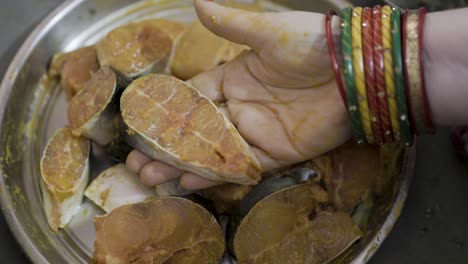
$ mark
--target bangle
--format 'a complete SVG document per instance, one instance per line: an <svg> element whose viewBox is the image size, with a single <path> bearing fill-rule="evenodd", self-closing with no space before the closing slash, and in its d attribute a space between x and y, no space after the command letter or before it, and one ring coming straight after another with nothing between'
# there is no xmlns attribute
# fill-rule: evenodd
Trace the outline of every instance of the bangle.
<svg viewBox="0 0 468 264"><path fill-rule="evenodd" d="M406 10L404 16L404 23L403 27L404 29L403 36L405 72L407 87L407 93L410 111L416 134L419 135L426 134L428 131L426 124L422 88L421 76L419 43L418 30L419 20L418 11L410 11Z"/></svg>
<svg viewBox="0 0 468 264"><path fill-rule="evenodd" d="M334 42L331 27L331 19L336 13L333 11L329 11L326 16L325 20L326 30L326 35L328 44L328 48L332 64L333 69L337 83L338 88L343 101L346 107L347 107L346 95L345 94L342 77L340 70L340 68L336 55Z"/></svg>
<svg viewBox="0 0 468 264"><path fill-rule="evenodd" d="M408 84L408 76L406 66L406 55L407 57L406 50L406 34L405 34L407 26L408 10L404 10L402 14L401 23L401 27L402 49L402 53L403 71L405 90L406 101L408 112L408 118L410 125L410 126L412 133L417 134L415 133L414 118L411 109L411 101L409 97L410 95Z"/></svg>
<svg viewBox="0 0 468 264"><path fill-rule="evenodd" d="M433 121L430 114L430 107L426 92L423 59L423 31L426 11L423 7L417 11L406 11L402 14L400 9L393 9L389 6L376 6L372 8L344 8L341 26L341 39L343 58L343 67L340 72L340 65L337 60L331 25L331 20L335 13L329 12L326 18L326 31L330 55L340 91L349 112L353 135L359 143L392 143L399 140L407 146L413 145L414 139L413 134L419 135L434 132Z"/></svg>
<svg viewBox="0 0 468 264"><path fill-rule="evenodd" d="M381 119L382 132L384 136L385 143L390 143L394 142L394 135L392 126L391 122L386 89L386 81L384 73L385 68L384 65L383 39L382 28L382 17L381 6L375 6L372 11L373 21L373 38L374 60L374 72L376 83L376 90L378 98L379 107L379 111Z"/></svg>
<svg viewBox="0 0 468 264"><path fill-rule="evenodd" d="M384 61L384 71L386 87L387 97L387 102L389 110L390 116L390 120L392 128L393 133L397 141L401 140L400 139L399 129L397 101L395 95L395 87L392 51L391 21L391 16L392 10L390 6L384 6L382 9L382 37L383 41Z"/></svg>
<svg viewBox="0 0 468 264"><path fill-rule="evenodd" d="M352 58L351 24L352 8L345 8L343 11L341 29L342 50L343 54L343 72L345 79L346 96L348 104L348 109L351 121L351 128L353 135L355 139L358 143L364 143L364 136L359 112L359 107L356 94L355 82Z"/></svg>
<svg viewBox="0 0 468 264"><path fill-rule="evenodd" d="M425 17L428 11L424 8L419 8L419 17L418 32L419 44L420 76L421 80L422 92L423 103L425 116L426 126L428 130L428 133L433 134L435 131L432 119L430 112L430 106L429 101L427 95L425 82L424 69L424 65L423 38Z"/></svg>
<svg viewBox="0 0 468 264"><path fill-rule="evenodd" d="M401 33L401 13L400 9L394 9L392 13L392 48L393 54L394 72L394 76L396 91L397 104L399 115L400 134L401 140L406 146L410 146L413 142L413 138L410 126L408 114L407 104L407 100L405 92L405 86L403 70L402 50Z"/></svg>
<svg viewBox="0 0 468 264"><path fill-rule="evenodd" d="M362 47L362 31L361 27L362 7L357 7L353 9L351 24L352 24L352 33L351 33L353 52L352 51L353 63L353 68L355 76L356 91L358 98L359 111L361 119L362 127L363 128L365 137L368 143L374 143L374 139L371 127L371 122L369 112L369 108L367 100L366 91L363 60Z"/></svg>
<svg viewBox="0 0 468 264"><path fill-rule="evenodd" d="M377 97L375 80L374 75L374 65L373 40L372 17L372 10L369 8L364 8L362 14L362 32L363 54L364 70L366 90L371 121L371 126L374 137L375 143L382 144L384 143L384 139L382 133L381 123L380 119L378 99Z"/></svg>

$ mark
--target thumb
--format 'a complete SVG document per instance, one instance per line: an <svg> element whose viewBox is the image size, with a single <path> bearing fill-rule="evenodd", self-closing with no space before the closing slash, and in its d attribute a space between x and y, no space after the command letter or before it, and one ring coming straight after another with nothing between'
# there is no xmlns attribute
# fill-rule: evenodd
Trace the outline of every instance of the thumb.
<svg viewBox="0 0 468 264"><path fill-rule="evenodd" d="M260 49L265 42L270 40L273 30L273 22L269 13L263 13L251 12L222 6L214 2L207 0L195 0L194 2L196 11L199 18L202 23L208 30L221 37L236 43L246 45L256 50Z"/></svg>
<svg viewBox="0 0 468 264"><path fill-rule="evenodd" d="M216 103L220 103L225 101L224 95L222 90L224 77L225 64L216 67L212 69L198 74L191 79L186 81L201 93L211 100Z"/></svg>

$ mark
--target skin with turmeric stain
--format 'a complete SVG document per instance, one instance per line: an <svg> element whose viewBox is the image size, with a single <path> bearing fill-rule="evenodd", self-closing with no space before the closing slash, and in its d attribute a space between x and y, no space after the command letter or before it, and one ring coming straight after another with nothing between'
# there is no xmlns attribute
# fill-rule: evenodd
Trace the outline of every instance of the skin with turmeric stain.
<svg viewBox="0 0 468 264"><path fill-rule="evenodd" d="M213 2L195 0L195 6L199 18L205 27L215 34L233 42L249 46L251 50L245 51L232 61L193 77L189 82L203 94L218 104L225 105L230 119L240 133L252 147L265 171L297 163L314 158L346 142L350 136L349 122L346 109L339 94L329 58L324 25L324 15L315 13L301 12L264 13L252 12L231 8L223 7ZM334 32L339 32L339 24L333 21ZM190 184L186 185L182 175L181 186L190 189ZM139 162L131 159L127 164ZM198 185L201 187L216 183Z"/></svg>
<svg viewBox="0 0 468 264"><path fill-rule="evenodd" d="M261 149L280 164L291 164L315 157L342 143L349 136L346 112L338 93L330 65L323 26L324 20L322 15L302 12L267 13L254 13L219 7L215 4L197 0L196 5L202 23L216 34L236 42L249 45L253 50L244 53L233 61L212 71L195 77L192 81L195 86L205 90L210 89L207 82L198 83L197 81L208 76L221 75L225 78L211 78L221 84L214 87L222 87L222 101L226 103L234 124L250 144ZM216 14L218 24L211 24L205 17L212 12ZM330 120L342 129L329 134Z"/></svg>

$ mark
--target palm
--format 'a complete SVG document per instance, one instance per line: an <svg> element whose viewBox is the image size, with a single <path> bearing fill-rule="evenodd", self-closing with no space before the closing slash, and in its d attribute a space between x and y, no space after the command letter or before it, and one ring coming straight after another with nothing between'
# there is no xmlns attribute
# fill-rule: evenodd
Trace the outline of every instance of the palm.
<svg viewBox="0 0 468 264"><path fill-rule="evenodd" d="M233 61L210 72L202 74L192 80L193 85L214 100L225 102L232 121L249 144L263 151L257 153L267 169L295 163L315 157L343 143L348 137L348 120L340 98L329 62L326 40L323 31L323 15L303 12L286 12L277 14L252 15L246 18L239 18L242 22L238 26L258 25L255 30L239 28L235 29L244 32L253 31L253 35L243 34L242 39L237 39L234 34L230 36L235 41L243 41L253 48ZM222 26L223 18L213 26ZM214 84L204 80L217 80ZM256 33L266 31L266 35ZM214 21L203 21L208 24ZM223 87L220 91L217 87Z"/></svg>
<svg viewBox="0 0 468 264"><path fill-rule="evenodd" d="M218 102L242 135L253 148L265 170L292 164L313 158L330 150L343 143L349 136L349 127L346 112L337 89L329 62L323 27L323 15L303 12L269 13L261 14L244 12L232 9L222 8L216 4L203 1L196 1L196 6L200 19L206 27L215 33L232 41L250 46L252 50L242 54L233 61L190 79L191 84L212 100Z"/></svg>

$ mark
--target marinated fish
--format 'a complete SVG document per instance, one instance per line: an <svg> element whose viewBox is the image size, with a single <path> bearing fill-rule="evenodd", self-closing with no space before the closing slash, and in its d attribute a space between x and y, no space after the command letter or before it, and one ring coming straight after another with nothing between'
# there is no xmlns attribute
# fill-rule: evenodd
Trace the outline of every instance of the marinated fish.
<svg viewBox="0 0 468 264"><path fill-rule="evenodd" d="M242 221L235 234L233 245L236 258L239 264L250 263L280 264L289 263L311 263L316 264L327 263L348 248L361 236L361 232L348 214L336 211L328 206L328 193L315 183L304 183L281 190L270 195L255 204Z"/></svg>
<svg viewBox="0 0 468 264"><path fill-rule="evenodd" d="M330 195L331 200L337 208L346 212L350 212L361 202L369 198L376 188L377 181L381 172L381 159L379 146L369 145L359 145L352 140L344 145L332 151L326 155L314 160L315 167L322 175L322 180Z"/></svg>
<svg viewBox="0 0 468 264"><path fill-rule="evenodd" d="M95 218L96 237L92 262L96 264L127 263L150 263L155 264L170 263L175 264L198 263L219 263L225 250L225 243L221 227L211 213L196 203L184 198L174 197L164 197L144 202L127 205L116 208L107 215Z"/></svg>
<svg viewBox="0 0 468 264"><path fill-rule="evenodd" d="M236 208L242 199L252 190L252 186L248 185L244 185L229 183L228 183L202 190L203 196L212 201L215 208L218 214L228 213L232 213L233 209Z"/></svg>
<svg viewBox="0 0 468 264"><path fill-rule="evenodd" d="M40 163L41 175L41 187L44 203L44 209L50 227L54 230L65 227L69 223L73 216L78 211L82 201L84 190L88 182L89 170L90 141L83 137L74 137L70 128L67 127L57 130L49 141L45 149Z"/></svg>
<svg viewBox="0 0 468 264"><path fill-rule="evenodd" d="M130 171L124 164L120 163L103 171L103 172L99 174L97 178L93 180L89 186L85 191L85 196L105 211L109 212L120 206L144 201L149 198L156 197L156 193L150 188L144 185L136 174Z"/></svg>
<svg viewBox="0 0 468 264"><path fill-rule="evenodd" d="M153 158L167 163L178 168L193 172L211 180L231 182L241 184L252 185L259 181L261 173L261 167L250 147L240 135L236 129L210 100L186 83L174 77L162 75L147 75L132 82L124 92L121 98L121 111L123 120L128 127L128 134L126 138L128 143Z"/></svg>
<svg viewBox="0 0 468 264"><path fill-rule="evenodd" d="M65 92L68 99L70 99L83 88L85 84L99 68L99 65L97 59L96 50L94 46L87 47L84 47L68 53L60 53L55 55L52 60L49 70L49 77L55 78L56 77L60 77L60 83Z"/></svg>
<svg viewBox="0 0 468 264"><path fill-rule="evenodd" d="M197 74L211 69L218 65L223 64L233 59L243 51L249 49L248 47L234 43L217 36L204 27L200 21L196 21L181 38L175 47L175 51L171 66L171 69L174 75L179 78L185 80L189 79Z"/></svg>
<svg viewBox="0 0 468 264"><path fill-rule="evenodd" d="M105 146L109 144L119 136L119 103L121 92L126 87L126 82L121 78L108 66L103 66L100 70L95 73L91 79L87 82L85 86L70 102L68 106L68 120L75 136L84 136L91 139L100 145Z"/></svg>
<svg viewBox="0 0 468 264"><path fill-rule="evenodd" d="M107 34L96 46L98 59L101 66L107 65L129 79L138 77L147 74L160 72L164 70L168 61L173 45L171 37L157 25L150 21L143 21L141 22L128 24L116 28Z"/></svg>

